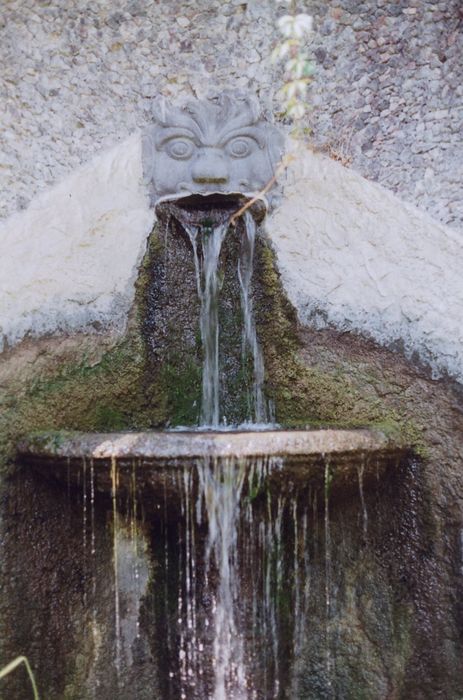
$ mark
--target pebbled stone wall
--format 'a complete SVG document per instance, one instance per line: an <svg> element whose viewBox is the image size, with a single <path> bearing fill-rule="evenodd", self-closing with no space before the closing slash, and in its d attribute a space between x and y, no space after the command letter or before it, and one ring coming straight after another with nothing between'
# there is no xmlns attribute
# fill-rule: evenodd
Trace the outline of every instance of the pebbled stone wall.
<svg viewBox="0 0 463 700"><path fill-rule="evenodd" d="M47 187L103 148L109 147L149 120L151 100L159 94L175 97L179 93L203 92L213 85L245 87L268 94L271 87L270 62L261 63L270 55L276 3L267 1L248 3L199 0L188 2L154 2L150 0L100 0L96 2L81 0L52 0L40 3L35 0L8 0L1 9L0 58L3 68L1 95L5 107L0 118L5 135L3 165L0 169L0 190L3 200L0 210L3 216L26 206L35 193Z"/></svg>
<svg viewBox="0 0 463 700"><path fill-rule="evenodd" d="M193 1L105 0L95 3L79 0L3 0L0 16L0 80L2 145L0 155L0 217L26 207L36 193L49 187L101 149L108 148L148 121L150 100L158 94L201 93L214 85L250 88L278 107L273 95L282 79L268 58L278 38L275 26L277 16L288 10L286 4L268 0L197 0ZM459 0L362 0L308 0L297 8L314 14L316 31L312 47L319 66L310 97L315 107L309 118L315 146L443 221L458 227L463 219L463 206L459 181L462 159L463 97L461 60L463 11Z"/></svg>
<svg viewBox="0 0 463 700"><path fill-rule="evenodd" d="M463 5L460 0L329 0L315 0L309 3L315 18L317 30L313 50L318 61L317 78L313 93L315 108L313 119L314 141L330 154L351 165L367 178L375 180L443 222L458 227L463 221L463 200L461 186L463 159L463 65L461 59L463 48Z"/></svg>

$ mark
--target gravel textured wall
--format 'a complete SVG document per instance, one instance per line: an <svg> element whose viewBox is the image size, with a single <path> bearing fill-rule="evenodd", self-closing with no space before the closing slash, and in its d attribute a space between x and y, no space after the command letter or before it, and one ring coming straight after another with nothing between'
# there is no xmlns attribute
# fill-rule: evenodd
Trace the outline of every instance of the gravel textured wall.
<svg viewBox="0 0 463 700"><path fill-rule="evenodd" d="M273 0L198 0L181 2L144 0L3 0L0 15L0 80L2 145L0 159L0 216L5 216L25 207L37 192L47 188L101 149L111 146L148 120L150 100L160 93L173 96L181 92L201 92L213 85L247 87L270 99L282 80L268 59L278 37L275 26L277 16L288 7ZM297 8L314 14L316 31L312 48L319 64L311 98L315 107L310 117L315 145L371 179L378 181L442 221L458 226L463 219L463 212L458 169L462 160L463 98L461 56L463 11L459 0L308 0Z"/></svg>
<svg viewBox="0 0 463 700"><path fill-rule="evenodd" d="M314 119L314 140L333 155L350 164L366 177L377 181L442 221L458 227L463 221L463 199L461 186L463 162L463 65L461 59L463 51L463 4L460 0L331 0L319 0L310 4L315 15L317 31L315 53L318 60L317 80L313 97L316 108Z"/></svg>

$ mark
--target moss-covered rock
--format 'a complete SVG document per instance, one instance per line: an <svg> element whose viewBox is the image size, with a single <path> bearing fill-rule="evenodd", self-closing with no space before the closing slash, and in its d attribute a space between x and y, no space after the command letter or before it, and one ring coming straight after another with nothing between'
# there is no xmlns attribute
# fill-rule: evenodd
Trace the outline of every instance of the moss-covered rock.
<svg viewBox="0 0 463 700"><path fill-rule="evenodd" d="M255 290L257 315L257 325L265 359L267 393L274 402L276 421L288 427L330 425L345 427L377 426L414 446L420 453L424 453L420 430L415 423L412 416L407 416L392 408L379 397L363 391L361 382L357 381L351 366L339 366L328 369L315 360L308 364L301 353L303 346L295 312L285 294L272 248L264 238L258 240Z"/></svg>
<svg viewBox="0 0 463 700"><path fill-rule="evenodd" d="M50 354L49 361L42 362L39 371L5 381L0 406L0 442L3 461L13 456L15 443L21 435L35 431L68 429L94 431L141 429L180 425L197 425L200 417L202 354L199 326L199 304L191 245L177 223L171 221L169 225L156 226L150 237L137 282L135 300L126 332L122 338L108 340L105 336L95 336L94 344L101 347L97 357L80 350L78 337L71 352ZM253 285L257 329L264 355L266 372L265 391L275 406L276 420L284 426L316 426L328 424L343 427L380 425L424 451L420 430L411 414L394 407L380 396L365 390L368 380L365 367L362 376L347 363L327 368L312 358L309 363L302 355L302 344L294 310L285 296L272 249L264 236L259 234L256 244L256 266ZM239 232L232 230L220 260L226 271L219 313L223 330L220 350L222 366L221 388L225 412L232 423L249 417L252 368L248 359L242 363L240 290L236 270ZM388 395L388 388L383 386L383 397Z"/></svg>

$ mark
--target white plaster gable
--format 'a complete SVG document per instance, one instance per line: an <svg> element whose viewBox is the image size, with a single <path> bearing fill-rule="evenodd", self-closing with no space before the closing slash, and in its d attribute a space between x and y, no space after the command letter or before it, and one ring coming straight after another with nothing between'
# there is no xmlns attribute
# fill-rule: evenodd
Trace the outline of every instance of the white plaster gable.
<svg viewBox="0 0 463 700"><path fill-rule="evenodd" d="M409 356L416 353L432 367L436 376L445 371L463 380L463 237L453 230L437 222L382 187L366 180L354 172L323 156L307 151L302 155L299 147L298 155L288 169L281 207L268 219L267 228L275 247L285 287L302 323L323 327L328 325L360 332L385 345L399 341Z"/></svg>
<svg viewBox="0 0 463 700"><path fill-rule="evenodd" d="M0 342L14 344L27 334L38 335L59 330L77 330L96 322L116 326L124 324L133 297L135 276L154 217L147 204L147 199L142 185L141 146L139 134L135 134L110 150L99 155L51 189L35 198L27 210L12 216L0 226Z"/></svg>

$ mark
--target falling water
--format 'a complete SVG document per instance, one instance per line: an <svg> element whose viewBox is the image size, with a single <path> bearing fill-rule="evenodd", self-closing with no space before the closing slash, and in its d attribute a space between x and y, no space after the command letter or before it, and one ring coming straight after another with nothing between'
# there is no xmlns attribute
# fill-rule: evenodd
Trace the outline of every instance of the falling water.
<svg viewBox="0 0 463 700"><path fill-rule="evenodd" d="M362 456L361 463L357 465L358 482L359 486L359 492L362 510L363 528L364 535L366 538L368 531L368 513L367 511L364 493L364 483L365 461L366 460L365 456Z"/></svg>
<svg viewBox="0 0 463 700"><path fill-rule="evenodd" d="M247 696L243 652L243 641L236 618L236 609L238 598L237 534L240 511L241 496L245 477L245 460L224 459L220 460L203 459L197 463L200 489L197 506L198 515L202 519L203 507L207 518L208 532L206 559L206 571L210 572L214 564L218 574L218 588L213 597L213 628L214 632L213 655L214 679L214 700L244 700Z"/></svg>
<svg viewBox="0 0 463 700"><path fill-rule="evenodd" d="M193 226L182 220L182 225L190 240L193 250L197 290L201 305L200 318L200 325L203 353L201 424L207 426L218 426L223 418L220 413L219 338L220 333L218 308L222 281L219 266L219 262L222 245L229 227L228 222L213 225ZM248 351L253 359L253 374L252 407L253 415L250 419L258 423L264 423L270 418L263 392L264 378L264 364L262 351L258 341L253 313L251 290L256 232L256 224L250 212L244 212L244 233L241 243L237 272L240 285L243 322L242 361L244 367ZM201 245L202 257L198 251L198 245Z"/></svg>
<svg viewBox="0 0 463 700"><path fill-rule="evenodd" d="M167 630L167 637L177 637L177 662L171 664L168 697L192 700L275 700L290 687L290 659L296 660L303 646L310 591L310 571L308 554L309 530L308 510L296 493L287 496L267 491L268 482L282 467L282 459L264 458L251 460L205 458L196 460L193 470L186 467L178 476L181 490L181 520L169 527L179 528L173 539L181 541L175 630Z"/></svg>
<svg viewBox="0 0 463 700"><path fill-rule="evenodd" d="M193 246L197 289L201 304L200 325L203 353L202 394L201 419L202 424L216 426L220 423L219 400L219 330L218 307L221 284L218 272L219 257L228 226L223 223L213 227L205 226L201 229L197 227L184 226ZM199 231L201 231L202 261L201 266L197 248Z"/></svg>
<svg viewBox="0 0 463 700"><path fill-rule="evenodd" d="M95 571L96 565L96 556L97 554L96 545L95 510L95 467L93 457L90 460L90 498L91 520L91 585L92 615L91 624L92 638L94 653L94 661L95 665L98 663L100 647L99 640L99 635L97 621L97 609L96 602L97 598L96 575ZM96 697L97 689L96 682L93 686L92 693L94 700Z"/></svg>
<svg viewBox="0 0 463 700"><path fill-rule="evenodd" d="M238 526L241 520L242 495L249 478L244 460L204 458L196 461L196 477L193 481L191 470L186 469L183 476L182 513L186 529L182 537L184 545L183 580L179 588L178 605L180 632L179 655L180 697L219 700L245 700L248 696L248 682L244 660L244 643L242 626L238 617L240 593L238 553ZM197 606L198 589L197 568L203 569L200 598L208 601L206 616L198 615ZM200 552L197 548L198 532L204 525L208 530ZM262 475L265 467L261 464L257 467Z"/></svg>
<svg viewBox="0 0 463 700"><path fill-rule="evenodd" d="M120 665L121 657L121 635L120 612L119 585L118 548L118 513L117 502L118 480L118 472L116 459L113 455L111 458L111 493L113 524L113 557L114 579L114 597L115 619L115 661L118 677L121 669Z"/></svg>
<svg viewBox="0 0 463 700"><path fill-rule="evenodd" d="M202 398L202 422L211 425L218 425L220 420L219 409L219 338L218 299L221 285L218 273L218 266L220 251L227 229L226 225L222 224L214 228L204 230L202 239L203 259L203 287L201 299L201 313L200 322L204 356L202 384L203 393Z"/></svg>
<svg viewBox="0 0 463 700"><path fill-rule="evenodd" d="M325 459L324 484L324 524L325 546L325 662L327 687L331 695L332 675L332 669L331 634L332 596L331 591L332 579L331 540L329 506L329 500L331 481L332 476L330 470L330 464L328 459Z"/></svg>
<svg viewBox="0 0 463 700"><path fill-rule="evenodd" d="M243 237L238 265L238 275L241 291L241 299L244 325L243 330L243 364L245 360L247 347L250 351L253 359L254 370L253 397L255 419L256 423L264 423L269 419L263 392L264 376L264 364L262 351L257 338L252 306L251 285L253 270L254 249L256 233L256 224L251 214L247 210L244 215L245 227L245 236Z"/></svg>
<svg viewBox="0 0 463 700"><path fill-rule="evenodd" d="M167 495L164 502L163 542L159 557L164 569L159 587L164 593L164 603L158 614L166 626L166 651L169 661L166 695L171 700L276 700L289 690L299 693L298 681L290 678L292 658L296 664L305 642L311 579L308 543L311 536L306 495L302 500L294 490L285 496L266 487L268 479L281 465L281 460L267 458L248 460L235 458L217 459L206 456L196 460L193 469L186 467L179 470L180 518L173 520L168 513ZM241 364L246 376L252 370L252 387L249 391L247 420L264 425L272 417L264 392L265 372L263 355L257 336L253 305L253 275L257 227L252 214L245 212L236 229L230 229L227 212L192 213L173 210L173 215L187 234L192 248L197 292L200 304L199 326L202 344L202 399L200 420L203 427L216 428L227 421L221 395L221 359L219 353L223 343L219 321L219 308L224 280L222 249L227 235L237 235L238 258L231 287L240 293L242 323L241 342ZM329 510L330 468L326 462L325 479L325 591L325 663L329 684L331 676L330 628L332 613L331 588L331 552ZM169 606L170 585L178 578L174 611ZM314 498L314 517L318 507Z"/></svg>
<svg viewBox="0 0 463 700"><path fill-rule="evenodd" d="M193 487L190 471L183 476L182 514L185 524L183 566L186 578L179 590L178 605L180 629L179 668L181 682L180 697L190 697L194 693L220 700L243 700L249 697L251 685L244 662L246 642L239 618L240 583L238 557L238 541L240 528L253 526L253 508L243 506L243 490L249 493L259 489L265 472L269 470L270 460L263 460L251 466L241 459L213 460L205 458L196 463L198 487L196 506L196 525L207 524L207 538L205 544L203 594L211 600L211 608L202 628L195 611L197 550L191 502ZM200 326L203 356L201 423L206 426L218 427L222 419L220 407L219 316L219 297L223 281L219 265L222 246L229 227L228 221L200 226L181 220L192 245L198 297L200 301ZM268 412L263 390L264 380L264 366L263 355L258 341L253 313L252 286L256 225L250 212L244 214L237 269L243 321L242 338L242 365L246 367L249 356L252 360L253 382L249 419L261 423L268 421ZM253 600L254 630L258 630L271 638L274 667L278 665L278 647L275 610L271 600L273 571L268 563L264 584L266 607L263 614L258 612L257 593ZM200 677L206 656L207 636L212 638L210 657L213 670L213 691L211 696L204 681ZM276 532L268 524L264 529L263 557ZM277 523L281 526L282 503Z"/></svg>
<svg viewBox="0 0 463 700"><path fill-rule="evenodd" d="M87 558L87 522L88 518L87 507L87 462L85 457L83 457L82 462L82 511L83 519L82 523L83 529L83 559L86 564ZM85 609L87 606L87 591L85 586L83 595L84 599L84 603Z"/></svg>

